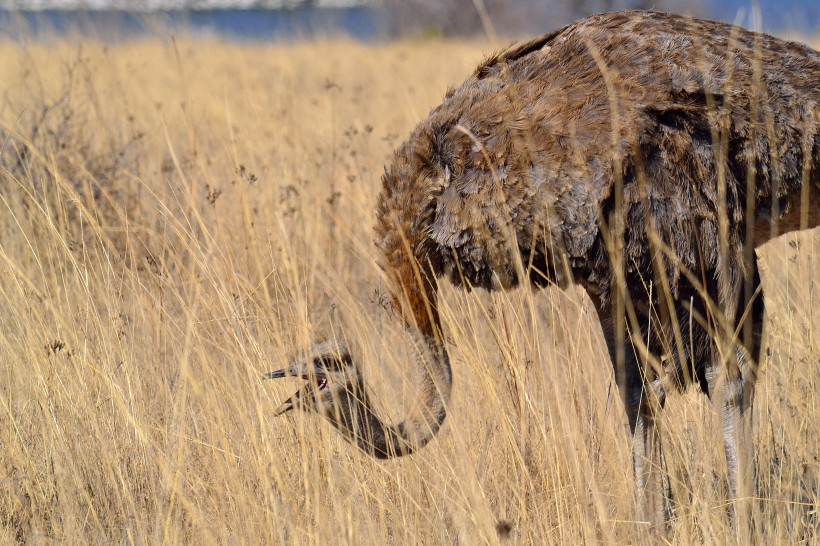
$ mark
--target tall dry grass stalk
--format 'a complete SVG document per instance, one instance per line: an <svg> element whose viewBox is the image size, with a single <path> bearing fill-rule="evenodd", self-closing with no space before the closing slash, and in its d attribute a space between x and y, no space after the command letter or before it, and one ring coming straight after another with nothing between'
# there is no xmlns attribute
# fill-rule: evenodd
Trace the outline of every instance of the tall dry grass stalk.
<svg viewBox="0 0 820 546"><path fill-rule="evenodd" d="M335 42L287 46L241 46L186 40L103 46L94 43L0 44L0 508L0 543L57 541L67 543L476 544L502 542L506 526L512 544L640 543L651 534L636 518L628 430L594 312L580 290L470 294L444 288L441 306L457 382L449 416L436 442L412 457L384 462L373 461L343 441L321 418L300 414L273 420L270 411L297 386L262 383L260 373L278 367L313 340L343 334L359 356L383 415L398 417L414 391L402 334L386 303L370 235L382 167L392 150L453 84L461 81L488 48L477 44L409 43L371 47ZM767 342L755 413L761 495L760 543L815 543L820 537L820 233L816 230L774 242L762 251L769 318ZM662 419L668 464L678 505L672 540L675 544L731 542L719 417L703 395L673 396Z"/></svg>

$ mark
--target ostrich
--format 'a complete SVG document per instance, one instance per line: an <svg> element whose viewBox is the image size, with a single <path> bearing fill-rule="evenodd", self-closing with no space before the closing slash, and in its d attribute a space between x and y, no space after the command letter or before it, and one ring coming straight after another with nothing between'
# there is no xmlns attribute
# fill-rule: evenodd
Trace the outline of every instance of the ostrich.
<svg viewBox="0 0 820 546"><path fill-rule="evenodd" d="M820 54L809 47L718 22L648 11L627 11L593 16L489 57L460 87L451 90L397 151L384 174L374 234L394 302L417 345L414 358L421 375L417 399L404 420L394 425L383 422L373 411L367 391L348 349L340 343L323 343L285 369L266 374L266 378L301 377L308 383L276 411L277 415L295 408L319 413L367 454L381 459L411 454L429 443L444 422L453 378L437 304L437 279L444 276L457 286L498 290L528 282L536 286L581 284L596 306L633 438L633 465L642 517L654 521L668 520L670 496L655 419L669 391L695 384L708 394L721 412L731 494L751 498L755 489L751 413L764 310L754 249L781 233L814 227L820 223Z"/></svg>

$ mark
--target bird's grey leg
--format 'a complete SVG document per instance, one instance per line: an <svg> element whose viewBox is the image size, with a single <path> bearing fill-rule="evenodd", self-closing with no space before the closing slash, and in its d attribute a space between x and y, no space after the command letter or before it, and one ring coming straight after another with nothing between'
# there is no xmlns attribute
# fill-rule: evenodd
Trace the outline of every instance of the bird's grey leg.
<svg viewBox="0 0 820 546"><path fill-rule="evenodd" d="M672 497L662 451L660 433L656 418L665 404L665 391L658 380L648 374L635 352L626 346L622 352L623 363L619 366L616 351L618 343L624 343L624 340L617 340L610 321L602 321L603 330L615 371L615 379L624 404L632 437L633 468L636 482L638 516L641 520L649 522L665 529L665 524L671 519L671 505Z"/></svg>
<svg viewBox="0 0 820 546"><path fill-rule="evenodd" d="M628 382L624 391L624 400L633 440L633 466L636 482L639 517L656 525L663 526L671 519L671 494L665 461L663 455L660 431L656 419L664 404L665 394L659 382L655 381Z"/></svg>
<svg viewBox="0 0 820 546"><path fill-rule="evenodd" d="M732 502L731 516L741 537L751 529L753 503L757 493L754 457L753 419L752 415L755 380L754 365L743 347L737 346L728 362L722 362L716 351L712 364L706 375L710 396L718 408L721 417L728 476L729 491Z"/></svg>
<svg viewBox="0 0 820 546"><path fill-rule="evenodd" d="M625 408L632 438L633 467L636 483L638 514L640 519L654 524L666 530L665 524L671 519L672 496L661 445L660 433L656 418L665 404L665 391L653 372L645 368L628 339L616 333L616 326L610 310L593 297L593 302L596 306L605 339L614 369L615 380Z"/></svg>
<svg viewBox="0 0 820 546"><path fill-rule="evenodd" d="M757 295L760 280L756 262L752 262L749 290L737 305L736 317L745 317L745 322L738 326L739 338L732 347L718 335L712 350L712 354L706 376L710 397L716 405L721 417L727 466L729 491L732 502L730 516L734 522L740 543L746 543L745 537L753 536L754 514L756 509L757 485L754 455L753 402L762 337L763 321L765 310L763 298Z"/></svg>

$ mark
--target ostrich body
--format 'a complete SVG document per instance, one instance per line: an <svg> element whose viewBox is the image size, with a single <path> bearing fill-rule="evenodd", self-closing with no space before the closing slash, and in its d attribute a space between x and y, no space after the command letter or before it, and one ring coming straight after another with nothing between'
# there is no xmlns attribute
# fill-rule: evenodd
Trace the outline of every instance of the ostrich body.
<svg viewBox="0 0 820 546"><path fill-rule="evenodd" d="M409 454L425 445L442 426L453 379L437 306L437 277L447 277L458 286L504 289L521 284L582 284L596 306L633 436L633 464L644 518L662 520L670 516L659 439L654 422L669 390L699 384L721 411L731 493L744 498L754 494L751 410L764 311L754 249L780 233L817 226L820 221L820 54L809 47L716 22L654 12L620 12L593 16L490 57L459 87L451 90L395 154L384 175L375 231L394 302L421 349L415 356L422 376L417 401L400 425L386 424L373 413L363 383L347 349L339 344L318 344L310 356L266 377L301 376L309 382L276 412L299 408L319 412L365 452L380 458Z"/></svg>

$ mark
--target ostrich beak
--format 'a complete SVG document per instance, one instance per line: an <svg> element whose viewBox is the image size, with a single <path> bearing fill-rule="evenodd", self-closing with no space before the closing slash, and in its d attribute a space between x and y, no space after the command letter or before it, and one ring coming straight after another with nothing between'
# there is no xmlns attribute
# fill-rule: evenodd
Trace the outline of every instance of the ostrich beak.
<svg viewBox="0 0 820 546"><path fill-rule="evenodd" d="M274 412L274 416L278 416L291 410L295 407L295 403L301 393L297 392L290 398L280 405ZM271 379L287 377L293 375L288 373L290 370L282 369L264 374L263 379Z"/></svg>
<svg viewBox="0 0 820 546"><path fill-rule="evenodd" d="M278 416L296 408L308 406L313 401L317 399L317 393L327 386L327 379L324 374L313 372L309 373L301 367L291 366L291 367L267 373L262 377L265 379L272 379L288 377L300 377L308 382L307 384L279 406L274 412L273 416Z"/></svg>
<svg viewBox="0 0 820 546"><path fill-rule="evenodd" d="M294 408L294 399L298 396L294 394L294 397L292 397L287 400L276 409L273 414L274 417L278 416L287 412Z"/></svg>

